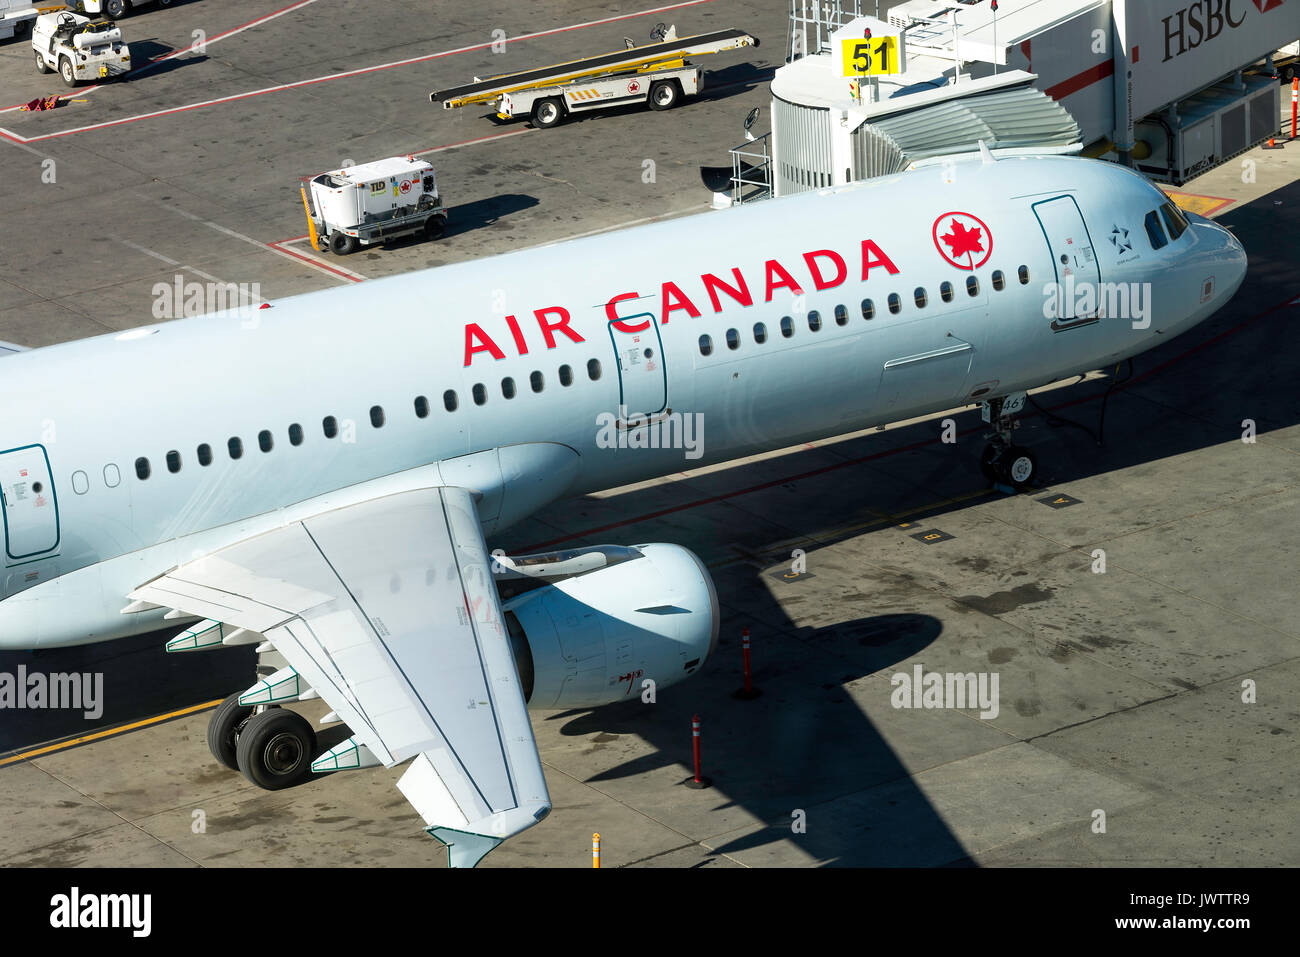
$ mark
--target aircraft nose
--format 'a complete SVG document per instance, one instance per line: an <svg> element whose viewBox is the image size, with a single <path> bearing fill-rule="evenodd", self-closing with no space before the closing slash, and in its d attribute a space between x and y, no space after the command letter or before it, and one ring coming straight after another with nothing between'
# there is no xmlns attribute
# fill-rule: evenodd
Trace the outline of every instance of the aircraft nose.
<svg viewBox="0 0 1300 957"><path fill-rule="evenodd" d="M1196 214L1187 214L1194 228L1210 251L1210 256L1220 268L1220 282L1216 292L1220 301L1225 302L1233 296L1244 280L1248 269L1247 255L1243 244L1229 229L1212 220Z"/></svg>

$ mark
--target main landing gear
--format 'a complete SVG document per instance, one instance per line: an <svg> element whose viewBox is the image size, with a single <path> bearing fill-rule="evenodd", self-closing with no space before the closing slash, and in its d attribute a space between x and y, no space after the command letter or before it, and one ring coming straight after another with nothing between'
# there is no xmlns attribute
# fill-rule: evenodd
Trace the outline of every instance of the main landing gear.
<svg viewBox="0 0 1300 957"><path fill-rule="evenodd" d="M1038 471L1037 460L1033 453L1013 443L1010 435L1020 424L1014 417L1024 408L1027 397L1026 392L1018 392L1007 396L988 399L981 403L981 413L984 421L990 424L994 430L986 435L990 440L981 454L980 465L982 473L991 484L1008 486L1017 490L1024 490L1036 482Z"/></svg>
<svg viewBox="0 0 1300 957"><path fill-rule="evenodd" d="M278 790L296 785L310 775L310 766L316 750L316 735L310 724L296 712L274 705L244 706L239 704L240 692L226 698L213 714L207 732L208 745L214 757L227 768L240 771L251 782L266 790Z"/></svg>

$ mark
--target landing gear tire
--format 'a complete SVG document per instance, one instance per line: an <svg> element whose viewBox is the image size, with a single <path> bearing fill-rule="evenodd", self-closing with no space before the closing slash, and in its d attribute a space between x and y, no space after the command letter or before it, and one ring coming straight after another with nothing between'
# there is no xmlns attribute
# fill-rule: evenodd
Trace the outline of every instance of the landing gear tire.
<svg viewBox="0 0 1300 957"><path fill-rule="evenodd" d="M680 89L674 81L665 80L653 83L649 91L648 102L651 109L657 111L667 111L677 105L680 99Z"/></svg>
<svg viewBox="0 0 1300 957"><path fill-rule="evenodd" d="M207 743L214 758L224 766L232 770L239 770L237 758L237 742L239 733L242 727L254 713L254 706L241 706L238 700L241 693L237 692L226 698L218 707L211 717L207 731Z"/></svg>
<svg viewBox="0 0 1300 957"><path fill-rule="evenodd" d="M1023 448L1013 445L1004 450L998 462L999 476L1003 482L1019 490L1027 489L1037 477L1037 461L1033 453Z"/></svg>
<svg viewBox="0 0 1300 957"><path fill-rule="evenodd" d="M989 483L993 484L999 481L997 462L1000 456L1001 449L993 443L988 443L981 454L979 466L982 474Z"/></svg>
<svg viewBox="0 0 1300 957"><path fill-rule="evenodd" d="M330 235L329 243L329 247L332 252L337 255L347 255L355 252L359 244L357 239L339 231L336 231Z"/></svg>
<svg viewBox="0 0 1300 957"><path fill-rule="evenodd" d="M256 714L249 718L237 736L237 760L239 769L249 781L266 790L279 790L296 785L310 775L311 764L316 748L316 735L310 724L296 712L287 709L275 708Z"/></svg>
<svg viewBox="0 0 1300 957"><path fill-rule="evenodd" d="M532 120L535 126L545 129L557 126L564 116L564 108L558 99L549 97L536 101L532 113Z"/></svg>

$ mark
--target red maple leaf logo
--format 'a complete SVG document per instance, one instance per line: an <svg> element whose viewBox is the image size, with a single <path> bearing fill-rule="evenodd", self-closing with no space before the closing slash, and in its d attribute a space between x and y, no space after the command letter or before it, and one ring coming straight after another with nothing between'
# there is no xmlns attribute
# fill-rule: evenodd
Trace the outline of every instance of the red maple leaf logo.
<svg viewBox="0 0 1300 957"><path fill-rule="evenodd" d="M953 259L985 251L981 243L982 231L978 228L967 229L964 225L954 219L952 223L952 231L940 238L951 248Z"/></svg>

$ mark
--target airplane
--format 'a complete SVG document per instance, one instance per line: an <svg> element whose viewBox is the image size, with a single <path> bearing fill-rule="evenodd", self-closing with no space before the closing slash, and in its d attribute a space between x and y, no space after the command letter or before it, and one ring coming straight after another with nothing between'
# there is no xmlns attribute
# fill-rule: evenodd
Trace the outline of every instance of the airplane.
<svg viewBox="0 0 1300 957"><path fill-rule="evenodd" d="M487 538L565 498L965 405L981 404L994 431L980 464L993 480L1024 489L1037 477L1034 454L1009 440L1015 411L1029 389L1130 358L1194 327L1228 303L1246 276L1246 252L1226 228L1177 208L1150 182L1126 168L1076 157L1000 157L982 153L881 178L668 221L38 349L0 347L0 469L5 541L0 648L21 651L96 642L191 623L167 644L178 652L252 643L282 653L290 666L229 697L213 714L207 735L213 755L263 788L288 787L314 772L412 762L397 784L456 866L473 866L496 845L545 818L551 804L526 708L592 708L690 677L717 647L720 603L707 569L692 552L672 544L609 545L520 557L488 552ZM353 736L317 757L314 728L283 703L321 696Z"/></svg>

